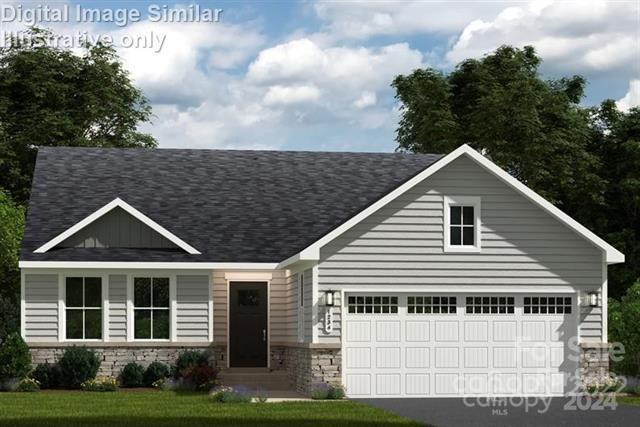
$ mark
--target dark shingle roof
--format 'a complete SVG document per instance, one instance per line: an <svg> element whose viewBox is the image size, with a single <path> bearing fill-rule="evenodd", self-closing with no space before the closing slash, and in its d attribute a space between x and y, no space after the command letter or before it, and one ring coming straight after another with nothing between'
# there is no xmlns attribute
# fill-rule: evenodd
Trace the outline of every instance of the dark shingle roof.
<svg viewBox="0 0 640 427"><path fill-rule="evenodd" d="M295 254L436 161L441 156L394 153L360 153L158 149L41 148L38 153L21 260L216 262L279 262ZM201 255L159 250L54 248L43 255L32 253L35 249L117 197L119 197L200 251Z"/></svg>

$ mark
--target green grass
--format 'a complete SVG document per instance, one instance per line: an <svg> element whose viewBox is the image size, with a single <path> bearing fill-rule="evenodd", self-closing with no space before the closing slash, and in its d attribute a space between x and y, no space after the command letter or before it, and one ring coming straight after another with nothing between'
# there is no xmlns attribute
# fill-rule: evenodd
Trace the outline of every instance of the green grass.
<svg viewBox="0 0 640 427"><path fill-rule="evenodd" d="M628 404L633 405L640 406L640 396L638 395L633 395L635 396L631 396L619 397L617 398L620 403Z"/></svg>
<svg viewBox="0 0 640 427"><path fill-rule="evenodd" d="M419 424L386 411L349 401L335 402L308 402L225 404L211 402L207 395L166 392L133 392L95 393L73 392L0 393L0 425L23 426L147 426L195 426L206 425L267 426L293 425L302 426L415 426Z"/></svg>

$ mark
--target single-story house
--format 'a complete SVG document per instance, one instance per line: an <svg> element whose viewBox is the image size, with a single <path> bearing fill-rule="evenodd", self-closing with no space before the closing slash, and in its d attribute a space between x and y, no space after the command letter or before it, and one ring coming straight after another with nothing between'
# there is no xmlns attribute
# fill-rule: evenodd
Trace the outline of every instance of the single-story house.
<svg viewBox="0 0 640 427"><path fill-rule="evenodd" d="M306 393L317 383L342 383L351 397L424 397L490 395L559 395L573 391L584 379L607 371L607 265L624 262L624 255L470 147L464 145L448 155L160 149L41 148L38 153L21 259L21 333L30 347L35 362L55 361L67 345L85 345L102 355L102 373L115 374L132 359L144 364L157 360L170 362L184 349L207 349L219 369L284 371L293 388Z"/></svg>

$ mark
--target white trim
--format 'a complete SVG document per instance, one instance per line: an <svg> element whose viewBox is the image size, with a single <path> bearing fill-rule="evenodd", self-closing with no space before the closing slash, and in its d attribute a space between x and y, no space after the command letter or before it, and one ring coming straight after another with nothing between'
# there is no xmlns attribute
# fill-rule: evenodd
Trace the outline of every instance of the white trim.
<svg viewBox="0 0 640 427"><path fill-rule="evenodd" d="M258 281L271 281L273 277L273 273L261 272L229 272L225 273L225 280L238 281L249 281L253 280Z"/></svg>
<svg viewBox="0 0 640 427"><path fill-rule="evenodd" d="M213 343L214 337L214 315L213 292L214 281L213 276L213 271L210 271L207 276L208 284L208 341Z"/></svg>
<svg viewBox="0 0 640 427"><path fill-rule="evenodd" d="M318 311L319 295L318 291L319 271L317 264L312 267L312 286L311 290L312 294L312 319L311 323L312 331L312 343L318 343Z"/></svg>
<svg viewBox="0 0 640 427"><path fill-rule="evenodd" d="M297 331L297 342L301 343L304 342L305 336L305 321L304 288L304 271L299 271L301 272L295 273L296 277L296 284L297 288L296 297L296 309Z"/></svg>
<svg viewBox="0 0 640 427"><path fill-rule="evenodd" d="M109 314L109 275L105 273L102 276L102 284L103 312L102 314L103 332L102 342L109 342L109 331L110 325Z"/></svg>
<svg viewBox="0 0 640 427"><path fill-rule="evenodd" d="M444 225L444 253L459 253L480 252L482 247L481 236L481 198L476 196L459 196L445 196L443 199ZM451 225L450 210L450 206L472 206L474 209L474 222L473 226L475 227L474 233L475 245L450 245L450 229Z"/></svg>
<svg viewBox="0 0 640 427"><path fill-rule="evenodd" d="M20 301L20 333L22 338L26 341L26 281L25 283L26 278L26 274L24 270L21 270L21 280L20 284L21 288Z"/></svg>
<svg viewBox="0 0 640 427"><path fill-rule="evenodd" d="M169 276L170 286L169 290L170 296L169 306L170 312L170 336L169 338L171 342L175 342L178 338L177 333L177 311L178 313L177 305L177 274L173 274Z"/></svg>
<svg viewBox="0 0 640 427"><path fill-rule="evenodd" d="M134 320L133 321L134 316L133 297L134 293L133 286L133 275L127 273L126 277L127 283L127 304L126 309L127 313L126 317L127 333L127 342L132 342L134 339L134 330L133 326Z"/></svg>
<svg viewBox="0 0 640 427"><path fill-rule="evenodd" d="M229 310L230 304L230 281L226 279L226 329L225 333L226 345L226 360L227 368L230 368L230 314Z"/></svg>
<svg viewBox="0 0 640 427"><path fill-rule="evenodd" d="M65 274L58 274L58 341L62 342L66 341L66 299L65 278Z"/></svg>
<svg viewBox="0 0 640 427"><path fill-rule="evenodd" d="M309 260L318 260L321 248L395 199L427 178L443 168L462 155L466 155L479 164L487 169L494 175L536 204L590 242L605 252L607 264L623 263L625 258L623 254L599 237L513 177L469 146L465 144L440 159L412 178L372 204L368 207L295 255L280 263L279 268L283 268L298 261Z"/></svg>
<svg viewBox="0 0 640 427"><path fill-rule="evenodd" d="M151 228L158 233L190 254L201 254L200 252L175 235L141 212L119 198L117 198L99 209L38 248L33 252L38 253L42 253L46 252L66 239L87 226L118 206L134 217Z"/></svg>
<svg viewBox="0 0 640 427"><path fill-rule="evenodd" d="M601 295L602 317L602 342L607 344L608 340L608 274L606 257L603 253L602 268L602 280Z"/></svg>
<svg viewBox="0 0 640 427"><path fill-rule="evenodd" d="M230 262L226 263L206 262L199 263L195 262L191 263L185 262L107 262L99 261L95 262L91 261L19 261L19 268L32 268L36 269L47 268L71 268L94 269L148 269L152 270L169 269L173 270L186 269L198 269L202 270L209 269L255 270L272 270L278 268L278 263L236 263Z"/></svg>
<svg viewBox="0 0 640 427"><path fill-rule="evenodd" d="M508 285L445 285L435 284L395 285L391 287L388 285L359 285L332 285L331 289L335 291L339 291L343 293L358 292L381 293L412 292L435 293L511 293L515 294L530 293L572 293L592 289L591 285L582 287L563 285L520 285L516 286ZM322 286L323 290L330 288L327 286Z"/></svg>

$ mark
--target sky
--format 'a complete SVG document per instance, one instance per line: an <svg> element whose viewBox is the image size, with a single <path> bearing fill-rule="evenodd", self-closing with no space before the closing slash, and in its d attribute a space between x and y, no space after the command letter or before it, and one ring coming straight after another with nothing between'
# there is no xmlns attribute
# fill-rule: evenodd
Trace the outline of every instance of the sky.
<svg viewBox="0 0 640 427"><path fill-rule="evenodd" d="M112 36L126 69L151 102L154 114L153 123L141 125L141 130L153 135L161 147L342 151L394 151L397 145L394 140L400 110L390 83L395 76L423 67L433 67L448 73L465 58L479 58L505 43L516 46L533 45L544 61L540 72L545 79L582 74L589 82L583 105L595 105L606 99L614 99L623 110L640 104L640 0L628 1L363 1L201 1L197 2L119 1L63 1L49 2L0 0L0 5L33 9L41 6L98 8L102 10L135 9L141 12L140 20L119 26L112 22L39 22L61 34L87 33ZM196 4L202 8L223 9L218 22L150 22L149 6L178 8ZM15 31L25 27L26 19L9 20L5 12L0 31ZM151 46L123 46L123 36L157 41Z"/></svg>

